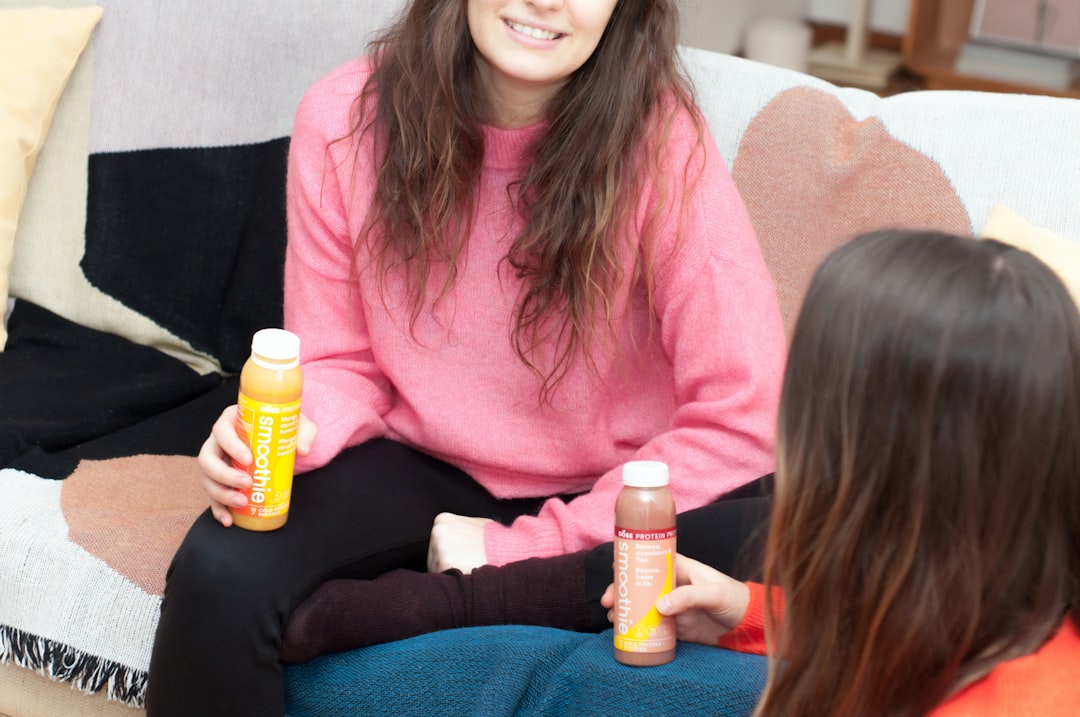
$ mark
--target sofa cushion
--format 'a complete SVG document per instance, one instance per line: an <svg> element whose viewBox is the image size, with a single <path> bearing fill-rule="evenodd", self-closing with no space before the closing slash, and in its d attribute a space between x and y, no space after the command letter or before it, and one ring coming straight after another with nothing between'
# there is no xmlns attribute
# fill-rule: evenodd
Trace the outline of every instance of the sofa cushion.
<svg viewBox="0 0 1080 717"><path fill-rule="evenodd" d="M94 7L67 9L34 7L30 8L0 8L0 304L6 309L10 271L14 254L16 229L36 161L48 134L55 111L74 68L102 14L102 9ZM6 325L0 325L0 351L5 347Z"/></svg>
<svg viewBox="0 0 1080 717"><path fill-rule="evenodd" d="M810 277L823 256L858 232L902 225L971 234L985 223L994 205L1003 202L1042 227L1077 243L1080 237L1074 194L1080 183L1080 162L1066 160L1075 156L1076 127L1080 126L1080 101L1051 97L971 92L922 91L882 97L864 90L838 87L801 73L699 50L685 50L684 58L696 81L698 99L713 134L744 199L778 292L786 328L790 331Z"/></svg>
<svg viewBox="0 0 1080 717"><path fill-rule="evenodd" d="M785 327L790 332L815 268L830 252L856 234L887 226L937 229L966 235L971 230L968 216L942 169L931 159L892 137L879 117L856 118L837 95L810 87L797 87L780 92L753 119L743 135L732 171L746 204L775 282Z"/></svg>
<svg viewBox="0 0 1080 717"><path fill-rule="evenodd" d="M0 663L0 715L11 717L67 716L88 717L142 717L144 713L122 703L110 700L104 691L93 695L86 695L61 684L52 682L39 674L8 663Z"/></svg>

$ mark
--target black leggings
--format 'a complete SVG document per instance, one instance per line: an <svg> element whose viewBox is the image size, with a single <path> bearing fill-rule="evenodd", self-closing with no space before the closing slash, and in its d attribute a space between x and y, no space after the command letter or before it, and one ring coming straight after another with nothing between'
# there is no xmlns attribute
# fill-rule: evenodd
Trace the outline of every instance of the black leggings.
<svg viewBox="0 0 1080 717"><path fill-rule="evenodd" d="M395 442L380 439L345 451L327 466L296 478L288 523L279 530L263 533L221 527L207 511L194 523L170 565L150 667L146 705L148 716L177 715L271 716L284 714L285 678L279 651L286 621L294 608L326 580L340 577L369 579L395 568L426 569L427 546L434 517L441 512L490 517L505 523L537 512L545 499L498 500L461 470ZM738 574L737 557L768 516L760 480L731 494L723 518L715 521L695 511L679 516L679 551ZM611 579L611 549L592 550L586 561L587 589L597 600ZM597 624L606 617L597 604Z"/></svg>

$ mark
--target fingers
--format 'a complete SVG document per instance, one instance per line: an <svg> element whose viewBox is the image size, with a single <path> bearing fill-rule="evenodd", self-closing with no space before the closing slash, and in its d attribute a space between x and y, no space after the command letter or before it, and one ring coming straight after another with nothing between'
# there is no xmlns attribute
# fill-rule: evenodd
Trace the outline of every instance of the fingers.
<svg viewBox="0 0 1080 717"><path fill-rule="evenodd" d="M251 450L237 431L236 425L237 417L237 406L233 405L225 409L213 425L211 432L211 438L220 450L218 456L225 456L235 460L242 465L248 465L252 460Z"/></svg>
<svg viewBox="0 0 1080 717"><path fill-rule="evenodd" d="M454 568L466 573L487 563L484 535L485 526L493 520L486 518L460 516L449 513L441 513L434 519L430 537L427 563L429 572L442 572Z"/></svg>
<svg viewBox="0 0 1080 717"><path fill-rule="evenodd" d="M236 430L237 406L233 405L225 409L213 425L210 435L203 444L197 457L197 462L203 474L202 485L210 499L212 516L224 526L229 528L234 522L230 508L243 508L247 506L247 498L243 492L249 489L252 483L250 475L244 470L233 465L248 466L252 460L250 449ZM297 453L307 456L317 433L317 426L301 413L297 439Z"/></svg>
<svg viewBox="0 0 1080 717"><path fill-rule="evenodd" d="M437 515L433 521L433 529L436 527L445 527L451 529L459 527L464 529L470 527L482 526L494 521L492 519L481 517L463 516L447 512L444 512Z"/></svg>
<svg viewBox="0 0 1080 717"><path fill-rule="evenodd" d="M245 469L235 467L230 459L221 448L215 437L211 435L204 443L199 452L197 461L206 478L213 483L225 488L236 490L245 490L251 487L251 478ZM225 494L210 493L213 499L223 503L230 503Z"/></svg>
<svg viewBox="0 0 1080 717"><path fill-rule="evenodd" d="M720 580L731 580L726 575L705 564L681 554L676 554L676 585L683 586L694 584L713 582ZM691 595L688 599L680 594L673 605L667 596L661 596L657 602L657 609L664 615L675 615L697 606L683 602L687 600L704 600L707 596L697 596ZM610 611L614 606L614 585L609 585L600 601L602 606L609 609L608 620L614 622L613 617Z"/></svg>
<svg viewBox="0 0 1080 717"><path fill-rule="evenodd" d="M608 609L607 616L608 621L614 624L615 620L614 611L614 584L609 584L609 585L600 599L601 606Z"/></svg>
<svg viewBox="0 0 1080 717"><path fill-rule="evenodd" d="M247 500L243 491L250 487L252 478L246 473L222 463L222 470L212 474L204 471L202 478L202 485L212 502L228 507L241 508L247 506Z"/></svg>
<svg viewBox="0 0 1080 717"><path fill-rule="evenodd" d="M434 538L429 541L429 547L427 557L427 571L430 573L440 573L450 569L445 566L445 561L440 554L439 550L436 546Z"/></svg>
<svg viewBox="0 0 1080 717"><path fill-rule="evenodd" d="M317 435L317 426L301 412L297 436L297 453L302 456L306 456L309 454L314 441Z"/></svg>
<svg viewBox="0 0 1080 717"><path fill-rule="evenodd" d="M224 527L229 528L233 523L233 517L231 512L227 507L213 501L210 506L213 517Z"/></svg>
<svg viewBox="0 0 1080 717"><path fill-rule="evenodd" d="M210 499L212 513L217 521L228 528L233 522L229 507L241 508L247 505L247 499L241 491L250 488L251 479L247 472L232 465L233 458L244 466L251 461L250 451L235 431L236 406L231 406L224 411L214 425L210 435L202 445L197 458L198 464L203 473L202 485Z"/></svg>
<svg viewBox="0 0 1080 717"><path fill-rule="evenodd" d="M667 616L674 616L696 608L712 610L721 605L724 598L724 591L717 583L704 583L705 584L679 586L658 599L656 605L658 611Z"/></svg>
<svg viewBox="0 0 1080 717"><path fill-rule="evenodd" d="M676 554L676 571L677 585L683 585L720 580L725 577L723 573L706 564L681 554Z"/></svg>
<svg viewBox="0 0 1080 717"><path fill-rule="evenodd" d="M233 518L229 508L244 508L247 504L247 498L240 490L218 482L209 476L205 474L202 479L202 485L210 500L211 511L216 520L226 528L233 524ZM243 475L245 480L251 482L246 473Z"/></svg>
<svg viewBox="0 0 1080 717"><path fill-rule="evenodd" d="M723 580L693 584L678 587L657 600L656 607L661 614L675 617L697 611L725 631L733 629L741 623L749 606L750 594L748 586L721 573Z"/></svg>

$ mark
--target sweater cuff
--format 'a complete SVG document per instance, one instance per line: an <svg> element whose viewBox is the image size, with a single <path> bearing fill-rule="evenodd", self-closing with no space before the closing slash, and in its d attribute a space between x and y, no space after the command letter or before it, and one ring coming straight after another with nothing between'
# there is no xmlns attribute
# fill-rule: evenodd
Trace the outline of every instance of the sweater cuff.
<svg viewBox="0 0 1080 717"><path fill-rule="evenodd" d="M561 536L557 531L544 530L535 517L523 517L517 519L512 526L506 526L496 522L489 523L485 528L484 537L486 559L488 564L498 566L532 557L547 557L564 554L565 550Z"/></svg>
<svg viewBox="0 0 1080 717"><path fill-rule="evenodd" d="M385 425L374 409L329 385L308 380L305 385L300 411L316 425L317 433L309 454L305 456L296 455L295 470L298 475L322 467L335 458L343 449L385 434Z"/></svg>
<svg viewBox="0 0 1080 717"><path fill-rule="evenodd" d="M718 647L739 652L763 655L767 655L767 647L765 633L765 590L762 584L751 582L746 583L750 591L750 601L742 620L735 628L721 636L718 640ZM779 597L779 592L775 591L774 598Z"/></svg>

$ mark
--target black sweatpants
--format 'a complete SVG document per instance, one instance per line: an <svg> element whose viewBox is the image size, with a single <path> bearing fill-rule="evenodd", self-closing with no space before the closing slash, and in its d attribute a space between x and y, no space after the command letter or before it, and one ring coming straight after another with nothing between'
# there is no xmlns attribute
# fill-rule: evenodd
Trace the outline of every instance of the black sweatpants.
<svg viewBox="0 0 1080 717"><path fill-rule="evenodd" d="M161 614L150 665L146 706L149 717L172 715L211 717L217 715L266 717L285 713L284 666L278 658L284 627L291 611L324 581L341 577L369 579L395 568L425 570L428 542L434 516L441 512L490 517L505 523L537 512L545 499L498 500L458 468L391 441L380 439L345 451L327 466L296 478L288 522L277 531L259 533L220 526L207 511L194 523L169 567ZM679 517L679 551L729 570L764 518L758 482L733 494L728 517L718 525L695 511ZM590 552L586 563L587 589L598 598L611 580L611 546ZM597 605L596 622L607 618Z"/></svg>

